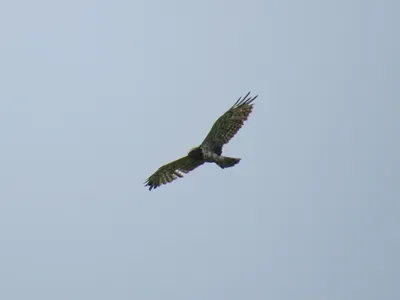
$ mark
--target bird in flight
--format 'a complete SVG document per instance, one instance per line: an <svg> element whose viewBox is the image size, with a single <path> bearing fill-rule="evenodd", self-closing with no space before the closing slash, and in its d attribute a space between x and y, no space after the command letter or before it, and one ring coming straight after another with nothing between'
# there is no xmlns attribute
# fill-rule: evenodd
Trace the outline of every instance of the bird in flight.
<svg viewBox="0 0 400 300"><path fill-rule="evenodd" d="M240 97L231 108L222 115L218 119L213 125L210 131L202 143L197 147L191 149L186 156L169 163L162 166L145 181L145 186L148 186L150 191L160 186L171 182L178 178L183 177L184 173L188 173L207 162L210 163L216 163L221 169L232 167L238 163L242 159L222 156L222 147L230 141L243 125L252 111L254 104L252 103L258 96L251 98L249 92L243 99Z"/></svg>

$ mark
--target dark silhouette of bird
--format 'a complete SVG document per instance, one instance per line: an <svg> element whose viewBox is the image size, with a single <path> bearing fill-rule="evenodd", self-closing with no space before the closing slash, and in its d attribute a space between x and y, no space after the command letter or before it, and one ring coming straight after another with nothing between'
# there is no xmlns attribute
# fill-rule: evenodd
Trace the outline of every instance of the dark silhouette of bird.
<svg viewBox="0 0 400 300"><path fill-rule="evenodd" d="M222 156L222 147L230 141L243 125L252 111L254 104L252 103L258 96L251 98L249 93L243 99L240 97L231 108L222 115L218 119L213 125L210 131L202 143L197 147L191 149L186 156L169 163L162 166L145 181L145 186L149 186L149 190L154 189L164 184L169 183L200 166L207 162L217 164L221 169L232 167L238 163L242 159Z"/></svg>

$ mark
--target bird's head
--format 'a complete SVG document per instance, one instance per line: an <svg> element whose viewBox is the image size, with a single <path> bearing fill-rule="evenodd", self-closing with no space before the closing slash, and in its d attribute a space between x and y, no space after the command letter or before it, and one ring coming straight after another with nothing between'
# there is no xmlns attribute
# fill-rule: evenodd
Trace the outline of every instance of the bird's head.
<svg viewBox="0 0 400 300"><path fill-rule="evenodd" d="M200 147L194 147L189 150L188 155L189 156L196 159L202 160L203 158L203 153Z"/></svg>
<svg viewBox="0 0 400 300"><path fill-rule="evenodd" d="M197 145L196 147L190 148L188 152L189 153L198 149L199 148Z"/></svg>

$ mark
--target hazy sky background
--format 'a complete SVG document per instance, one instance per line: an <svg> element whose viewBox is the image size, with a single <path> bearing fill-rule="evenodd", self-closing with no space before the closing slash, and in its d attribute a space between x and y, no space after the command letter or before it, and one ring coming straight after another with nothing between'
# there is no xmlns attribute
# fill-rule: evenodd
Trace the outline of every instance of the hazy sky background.
<svg viewBox="0 0 400 300"><path fill-rule="evenodd" d="M283 299L309 300L400 299L400 187L400 120L400 82L399 1L293 1L39 1L3 1L0 6L0 298L8 300L121 299ZM224 154L243 159L236 167L224 170L214 165L206 165L173 183L150 192L143 185L144 180L163 164L186 154L188 149L200 143L216 119L249 90L258 95L253 113L238 135L224 149Z"/></svg>

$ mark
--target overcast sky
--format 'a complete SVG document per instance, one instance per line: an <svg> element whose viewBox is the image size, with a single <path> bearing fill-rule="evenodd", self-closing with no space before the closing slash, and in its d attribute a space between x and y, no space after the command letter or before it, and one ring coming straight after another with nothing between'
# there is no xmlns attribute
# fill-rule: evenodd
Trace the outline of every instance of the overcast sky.
<svg viewBox="0 0 400 300"><path fill-rule="evenodd" d="M168 299L266 299L309 300L400 299L400 184L400 120L399 2L366 0L196 1L64 1L2 1L0 8L0 298L8 300ZM248 91L258 96L252 115L238 134L224 149L224 155L243 158L239 165L222 171L217 165L207 164L181 179L150 192L143 185L144 180L162 165L184 155L203 140L215 120Z"/></svg>

